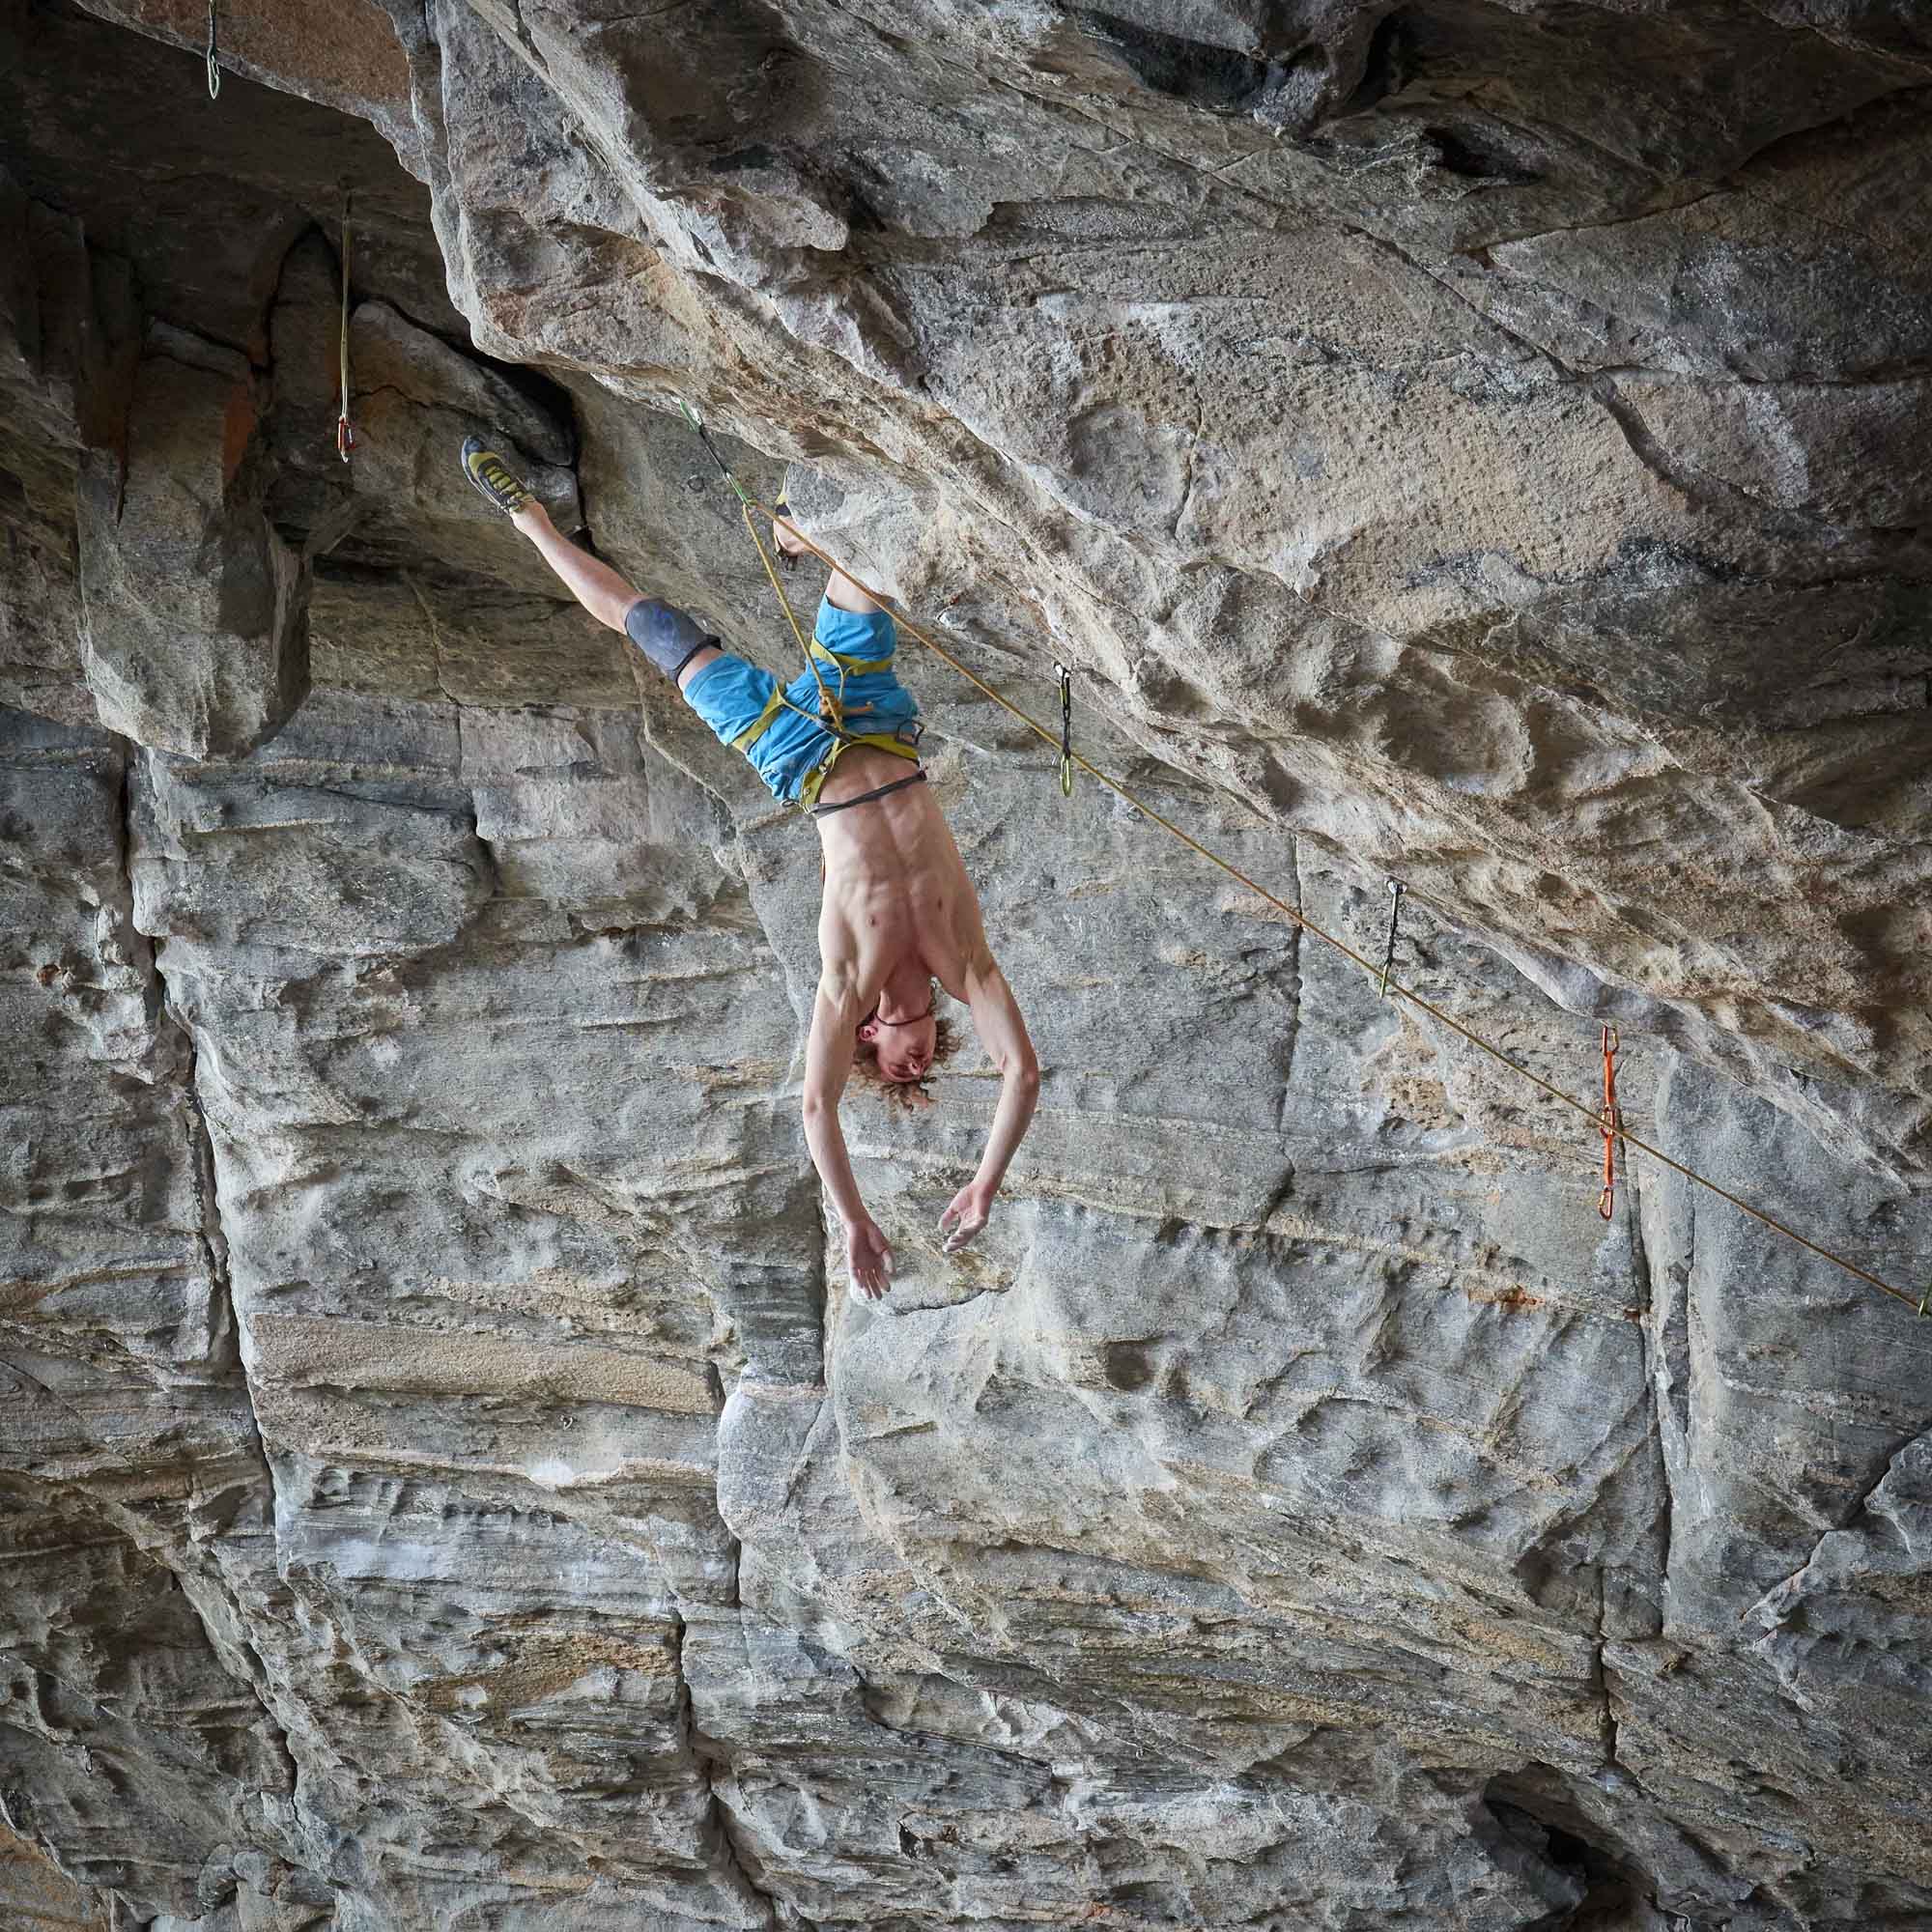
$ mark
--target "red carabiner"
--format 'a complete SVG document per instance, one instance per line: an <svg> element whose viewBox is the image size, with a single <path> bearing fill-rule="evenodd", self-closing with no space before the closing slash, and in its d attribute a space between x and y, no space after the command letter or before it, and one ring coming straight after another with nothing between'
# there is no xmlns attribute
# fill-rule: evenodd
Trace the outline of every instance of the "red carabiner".
<svg viewBox="0 0 1932 1932"><path fill-rule="evenodd" d="M1615 1183L1615 1150L1620 1127L1616 1091L1616 1058L1620 1051L1620 1039L1616 1030L1605 1024L1602 1029L1603 1073L1603 1106L1600 1124L1604 1142L1604 1180L1599 1202L1599 1215L1606 1222L1613 1218Z"/></svg>

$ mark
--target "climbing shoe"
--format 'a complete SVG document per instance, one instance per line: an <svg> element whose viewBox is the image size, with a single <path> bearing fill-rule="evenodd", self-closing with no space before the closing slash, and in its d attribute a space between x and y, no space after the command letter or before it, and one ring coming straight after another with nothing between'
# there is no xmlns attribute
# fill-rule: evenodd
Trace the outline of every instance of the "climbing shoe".
<svg viewBox="0 0 1932 1932"><path fill-rule="evenodd" d="M509 468L500 455L490 449L475 436L465 439L462 448L462 462L465 474L475 489L491 503L507 514L514 515L532 500L532 492Z"/></svg>

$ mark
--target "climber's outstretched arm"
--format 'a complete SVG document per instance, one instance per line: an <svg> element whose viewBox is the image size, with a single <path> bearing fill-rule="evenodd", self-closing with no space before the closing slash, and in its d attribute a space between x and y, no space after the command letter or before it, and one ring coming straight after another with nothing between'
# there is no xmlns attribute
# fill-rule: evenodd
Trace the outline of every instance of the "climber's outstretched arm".
<svg viewBox="0 0 1932 1932"><path fill-rule="evenodd" d="M958 1193L940 1220L949 1254L965 1246L986 1225L998 1188L1029 1126L1037 1106L1039 1081L1037 1062L1018 1005L992 954L982 942L964 972L966 998L979 1037L1002 1078L1001 1094L988 1142L973 1180Z"/></svg>
<svg viewBox="0 0 1932 1932"><path fill-rule="evenodd" d="M822 977L816 995L807 1049L803 1103L804 1128L813 1163L845 1228L848 1265L855 1285L870 1298L884 1294L892 1277L893 1257L882 1233L863 1204L840 1126L838 1107L853 1065L856 1031L865 1013L848 984Z"/></svg>

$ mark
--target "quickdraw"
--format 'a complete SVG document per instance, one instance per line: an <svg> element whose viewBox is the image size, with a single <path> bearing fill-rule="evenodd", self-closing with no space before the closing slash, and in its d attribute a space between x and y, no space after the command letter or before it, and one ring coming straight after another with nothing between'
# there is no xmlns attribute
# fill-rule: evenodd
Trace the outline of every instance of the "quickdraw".
<svg viewBox="0 0 1932 1932"><path fill-rule="evenodd" d="M1061 751L1059 770L1059 782L1063 797L1071 798L1073 789L1074 762L1071 745L1071 668L1064 663L1057 663L1055 668L1058 680L1061 705Z"/></svg>
<svg viewBox="0 0 1932 1932"><path fill-rule="evenodd" d="M208 5L205 59L208 93L211 100L218 99L221 83L221 76L217 59L216 0L210 0Z"/></svg>
<svg viewBox="0 0 1932 1932"><path fill-rule="evenodd" d="M1389 921L1384 954L1379 977L1379 997L1388 999L1390 977L1393 965L1398 935L1402 900L1406 889L1402 883L1392 879L1387 882L1390 895Z"/></svg>
<svg viewBox="0 0 1932 1932"><path fill-rule="evenodd" d="M715 445L706 427L687 401L679 397L679 407L688 423L697 436L726 483L743 506L751 506L754 500L740 483Z"/></svg>
<svg viewBox="0 0 1932 1932"><path fill-rule="evenodd" d="M1620 1038L1616 1029L1606 1025L1602 1028L1603 1078L1603 1101L1601 1124L1604 1146L1604 1179L1598 1206L1600 1216L1606 1222L1613 1218L1615 1186L1615 1151L1621 1129L1616 1091L1616 1063L1620 1050Z"/></svg>

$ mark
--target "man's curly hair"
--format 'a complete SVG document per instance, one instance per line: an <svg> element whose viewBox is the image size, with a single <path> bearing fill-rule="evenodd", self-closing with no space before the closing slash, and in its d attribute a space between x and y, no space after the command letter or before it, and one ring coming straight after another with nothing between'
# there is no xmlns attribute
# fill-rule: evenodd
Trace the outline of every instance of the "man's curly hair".
<svg viewBox="0 0 1932 1932"><path fill-rule="evenodd" d="M853 1077L888 1106L908 1110L932 1104L935 1095L929 1091L933 1073L953 1055L959 1044L959 1034L951 1019L936 1013L938 989L935 981L930 994L934 1005L935 1040L933 1060L925 1077L916 1082L890 1081L879 1069L876 1041L855 1040Z"/></svg>

